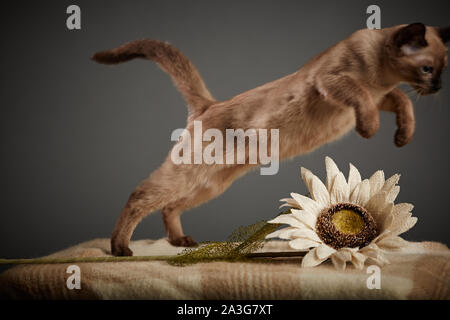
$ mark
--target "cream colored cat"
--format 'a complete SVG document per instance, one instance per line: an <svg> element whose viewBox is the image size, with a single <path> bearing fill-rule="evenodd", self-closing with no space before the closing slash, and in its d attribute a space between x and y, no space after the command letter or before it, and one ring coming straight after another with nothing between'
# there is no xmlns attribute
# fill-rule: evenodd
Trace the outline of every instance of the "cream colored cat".
<svg viewBox="0 0 450 320"><path fill-rule="evenodd" d="M412 139L415 123L412 101L397 86L402 82L410 84L420 95L436 93L441 87L441 74L447 65L447 49L444 44L450 39L450 28L427 27L418 23L377 30L360 30L317 56L295 73L243 93L229 100L221 102L215 100L207 89L197 70L178 50L166 43L154 40L138 40L114 49L97 53L92 57L95 61L106 64L115 64L135 58L143 58L153 60L171 76L177 88L184 96L188 104L189 114L186 129L192 132L194 120L202 121L203 129L216 128L224 132L228 128L279 128L280 142L279 159L284 159L309 152L322 145L337 139L356 126L356 131L364 138L371 138L379 128L379 109L396 113L398 127L395 137L395 144L402 147ZM224 165L175 165L169 155L165 162L135 189L131 195L117 222L111 241L111 250L114 255L133 255L128 245L133 231L142 218L151 212L162 209L163 219L168 239L174 246L195 246L194 240L183 233L180 220L181 213L216 197L225 191L235 179L243 175L255 165L246 164Z"/></svg>

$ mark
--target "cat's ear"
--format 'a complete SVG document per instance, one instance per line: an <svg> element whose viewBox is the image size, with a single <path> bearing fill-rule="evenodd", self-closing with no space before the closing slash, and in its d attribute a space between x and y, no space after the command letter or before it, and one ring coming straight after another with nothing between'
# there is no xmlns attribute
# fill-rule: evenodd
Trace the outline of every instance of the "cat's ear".
<svg viewBox="0 0 450 320"><path fill-rule="evenodd" d="M450 41L450 27L439 27L441 28L437 28L438 33L440 37L441 38L443 43L448 43L446 42Z"/></svg>
<svg viewBox="0 0 450 320"><path fill-rule="evenodd" d="M401 48L406 45L411 48L416 49L422 48L427 46L428 44L425 38L426 28L425 24L419 23L414 23L407 26L403 27L395 33L393 39L394 43L397 48Z"/></svg>

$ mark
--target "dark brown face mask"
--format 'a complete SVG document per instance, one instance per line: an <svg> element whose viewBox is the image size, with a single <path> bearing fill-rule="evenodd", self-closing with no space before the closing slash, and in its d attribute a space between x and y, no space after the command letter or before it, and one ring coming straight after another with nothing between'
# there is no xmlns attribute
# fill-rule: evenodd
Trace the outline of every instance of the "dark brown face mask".
<svg viewBox="0 0 450 320"><path fill-rule="evenodd" d="M432 82L432 90L435 92L439 91L442 87L442 74L446 65L442 64L439 69L438 69L433 77ZM437 28L438 32L439 35L443 43L445 44L450 41L450 27L440 27L442 28Z"/></svg>
<svg viewBox="0 0 450 320"><path fill-rule="evenodd" d="M403 70L404 79L421 95L427 95L437 93L442 87L442 82L441 77L446 65L447 53L445 49L445 43L450 40L450 27L441 28L437 27L427 28L423 23L413 23L399 29L393 36L393 46L397 52L399 69ZM416 50L419 54L421 50L427 50L429 54L431 52L429 60L425 58L423 62L412 63L408 58L409 52L413 54ZM438 37L429 35L430 32L435 33Z"/></svg>
<svg viewBox="0 0 450 320"><path fill-rule="evenodd" d="M444 44L450 41L450 27L440 27L436 29L438 29L438 33L442 40Z"/></svg>

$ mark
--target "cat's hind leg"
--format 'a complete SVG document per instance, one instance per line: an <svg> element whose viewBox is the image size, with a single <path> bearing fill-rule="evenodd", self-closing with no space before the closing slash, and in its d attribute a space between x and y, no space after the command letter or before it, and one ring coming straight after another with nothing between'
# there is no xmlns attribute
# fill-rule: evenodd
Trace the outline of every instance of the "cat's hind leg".
<svg viewBox="0 0 450 320"><path fill-rule="evenodd" d="M143 181L131 194L125 206L122 211L116 224L111 239L111 251L114 256L132 256L133 252L129 248L129 242L136 227L141 220L150 213L160 209L180 198L180 192L183 187L174 177L170 165L166 162L157 170L151 174L149 178Z"/></svg>
<svg viewBox="0 0 450 320"><path fill-rule="evenodd" d="M249 168L246 166L234 166L236 167L216 168L218 167L208 169L208 178L207 183L201 185L191 190L187 196L165 206L162 210L162 216L167 236L170 243L175 246L195 246L196 243L191 236L184 235L181 224L180 217L181 213L185 211L201 205L215 198L221 194L231 185L233 181L244 173Z"/></svg>
<svg viewBox="0 0 450 320"><path fill-rule="evenodd" d="M185 210L186 206L187 199L183 198L164 207L161 211L166 234L170 243L175 246L189 247L197 245L192 237L184 235L180 218L181 213Z"/></svg>
<svg viewBox="0 0 450 320"><path fill-rule="evenodd" d="M185 211L198 206L220 195L224 190L217 185L213 187L199 187L193 190L189 195L189 196L169 204L162 209L162 216L167 236L170 243L175 246L183 246L187 247L194 246L197 244L191 236L186 236L184 235L180 219L181 213Z"/></svg>

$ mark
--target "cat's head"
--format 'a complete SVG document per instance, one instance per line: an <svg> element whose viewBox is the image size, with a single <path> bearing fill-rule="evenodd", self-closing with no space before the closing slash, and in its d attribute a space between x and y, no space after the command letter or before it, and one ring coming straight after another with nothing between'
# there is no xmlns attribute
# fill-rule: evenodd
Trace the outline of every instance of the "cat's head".
<svg viewBox="0 0 450 320"><path fill-rule="evenodd" d="M441 76L444 70L447 66L447 48L445 44L450 40L450 27L443 28L426 26L421 23L414 23L412 24L398 27L395 31L390 39L388 47L392 51L389 53L390 63L394 72L399 76L401 81L409 84L421 95L426 95L435 93L440 90L442 85Z"/></svg>

